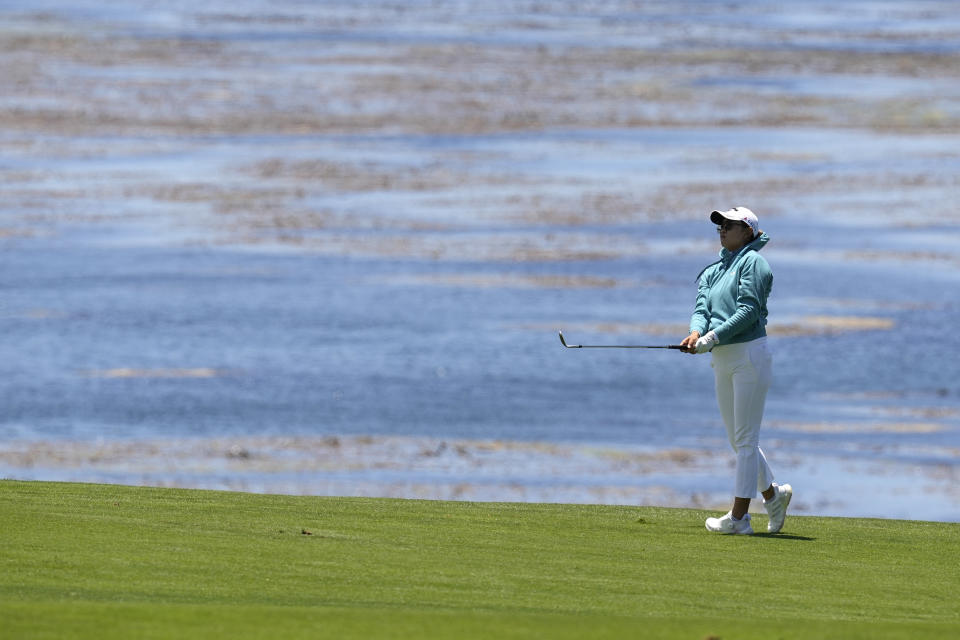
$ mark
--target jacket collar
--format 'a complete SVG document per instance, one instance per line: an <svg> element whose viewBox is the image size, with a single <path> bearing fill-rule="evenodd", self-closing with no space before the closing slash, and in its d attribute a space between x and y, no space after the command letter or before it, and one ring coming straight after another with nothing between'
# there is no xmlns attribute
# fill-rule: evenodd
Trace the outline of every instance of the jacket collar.
<svg viewBox="0 0 960 640"><path fill-rule="evenodd" d="M761 231L756 238L749 243L745 245L735 252L731 252L724 248L719 253L720 260L725 266L729 266L739 255L744 255L750 251L760 251L768 243L770 239L769 235Z"/></svg>

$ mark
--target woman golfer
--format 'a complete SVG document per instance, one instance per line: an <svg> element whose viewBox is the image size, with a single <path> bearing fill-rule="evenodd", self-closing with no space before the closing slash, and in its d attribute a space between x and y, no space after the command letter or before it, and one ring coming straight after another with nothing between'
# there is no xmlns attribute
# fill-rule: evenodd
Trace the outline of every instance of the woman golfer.
<svg viewBox="0 0 960 640"><path fill-rule="evenodd" d="M771 358L766 339L767 298L771 290L773 275L768 263L758 252L769 242L769 236L760 230L757 216L744 206L724 211L712 211L709 219L717 225L722 247L719 260L701 272L695 308L690 323L690 335L680 343L689 354L711 352L719 407L731 445L736 453L736 473L733 508L720 518L708 518L705 524L709 531L734 534L753 534L748 509L751 500L761 491L769 518L768 533L780 532L793 491L789 484L773 484L773 475L759 446L759 434L766 396L771 380Z"/></svg>

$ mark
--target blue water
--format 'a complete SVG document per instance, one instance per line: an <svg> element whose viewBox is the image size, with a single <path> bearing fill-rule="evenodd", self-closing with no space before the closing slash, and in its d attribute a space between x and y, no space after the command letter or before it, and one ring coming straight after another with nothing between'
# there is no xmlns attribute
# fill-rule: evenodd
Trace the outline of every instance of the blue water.
<svg viewBox="0 0 960 640"><path fill-rule="evenodd" d="M724 447L707 359L667 351L562 349L556 331L577 343L674 343L683 338L695 294L695 277L719 249L708 208L753 206L773 240L764 252L776 275L769 314L776 375L768 400L764 437L787 479L824 493L851 481L843 462L912 465L920 473L943 471L934 488L942 504L897 505L899 516L958 520L960 504L950 484L960 470L960 368L951 337L960 302L960 219L955 209L960 133L821 126L560 127L514 132L199 133L128 129L107 133L20 130L8 123L1 131L4 211L0 212L0 442L120 440L340 434L591 443L668 448ZM6 30L76 28L141 41L170 37L263 51L267 59L225 70L154 64L45 66L46 73L94 82L101 103L111 84L165 82L199 77L257 87L225 101L269 93L282 112L317 98L298 83L303 47L314 47L317 69L330 54L415 45L626 47L655 51L744 46L742 29L750 32L749 50L873 53L956 52L959 16L949 3L933 3L925 10L898 3L748 3L731 8L696 2L697 19L665 2L628 10L618 5L497 3L479 14L466 4L409 3L381 16L381 3L214 3L204 11L186 4L0 2ZM847 75L802 68L776 76L690 75L677 81L681 90L770 97L851 99L851 106L913 90L932 102L904 118L947 118L958 112L952 77ZM249 168L276 159L371 167L388 174L441 169L466 178L423 188L358 187L307 177L292 187ZM252 186L280 193L233 216L223 195L164 195L163 189L200 184L229 194ZM892 499L863 490L866 502L835 508L842 515L882 515ZM284 230L264 222L277 212L316 213L321 221ZM575 218L598 195L624 199L615 215ZM917 488L916 478L880 473L877 485ZM332 70L346 78L373 70L337 62ZM12 104L44 104L27 93L6 98ZM692 480L675 478L665 481L687 491ZM28 473L0 466L0 477ZM262 86L265 72L283 80Z"/></svg>
<svg viewBox="0 0 960 640"><path fill-rule="evenodd" d="M612 278L645 277L658 281L642 287L602 289L464 287L417 281L437 273L438 265L418 261L336 258L285 251L231 249L100 245L109 230L68 230L56 238L6 240L2 258L4 352L0 371L5 381L4 437L51 438L133 437L223 434L377 433L538 440L687 443L716 431L707 360L670 352L624 350L568 351L561 348L554 329L568 326L567 337L576 342L676 342L681 336L611 336L568 328L593 323L686 323L694 292L693 277L710 256L662 256L577 265L579 271ZM895 330L772 338L777 355L776 381L770 395L768 418L800 421L871 418L856 414L861 405L957 407L959 365L931 347L941 336L944 319L957 312L957 301L937 296L958 281L957 269L922 272L897 266L819 264L777 256L776 240L780 226L789 235L792 223L771 224L769 254L776 276L770 314L810 313L836 299L862 305L883 301L868 315L891 320ZM121 367L144 370L210 368L218 374L210 379L106 379L91 374ZM562 263L533 265L444 264L443 273L562 274L571 267ZM924 442L956 443L956 415L941 434L923 435ZM864 402L822 399L823 396L889 394L889 398ZM646 241L669 230L635 229Z"/></svg>

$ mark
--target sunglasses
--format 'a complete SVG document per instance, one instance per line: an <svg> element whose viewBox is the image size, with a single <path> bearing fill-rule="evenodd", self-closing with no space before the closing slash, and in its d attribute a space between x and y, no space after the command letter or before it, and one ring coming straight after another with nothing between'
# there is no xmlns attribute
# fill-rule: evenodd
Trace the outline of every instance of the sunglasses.
<svg viewBox="0 0 960 640"><path fill-rule="evenodd" d="M742 222L736 221L727 221L717 227L717 232L719 233L724 231L728 231L732 229L738 229L736 228L745 229L749 226Z"/></svg>

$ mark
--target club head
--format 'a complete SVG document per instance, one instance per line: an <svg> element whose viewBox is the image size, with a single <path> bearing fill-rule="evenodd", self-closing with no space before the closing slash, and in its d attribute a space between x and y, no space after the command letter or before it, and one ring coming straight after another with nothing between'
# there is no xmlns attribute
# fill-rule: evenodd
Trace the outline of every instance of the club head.
<svg viewBox="0 0 960 640"><path fill-rule="evenodd" d="M558 331L559 337L560 340L563 346L569 348L566 342L565 341L562 331Z"/></svg>

